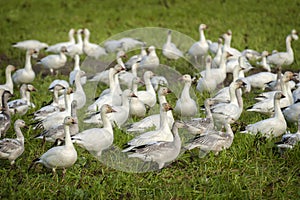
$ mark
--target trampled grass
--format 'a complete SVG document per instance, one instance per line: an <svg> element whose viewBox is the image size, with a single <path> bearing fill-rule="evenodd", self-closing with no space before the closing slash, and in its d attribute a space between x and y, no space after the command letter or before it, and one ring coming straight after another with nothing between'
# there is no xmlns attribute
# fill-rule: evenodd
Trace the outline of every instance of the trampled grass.
<svg viewBox="0 0 300 200"><path fill-rule="evenodd" d="M241 123L233 126L235 137L232 147L216 156L211 153L202 159L198 158L198 150L184 152L176 161L160 171L154 171L143 173L131 173L107 166L79 147L76 147L79 157L75 165L67 171L66 176L62 180L60 170L54 178L51 171L39 165L33 170L27 171L32 160L39 156L49 148L51 144L46 144L45 148L41 149L41 141L33 139L35 133L31 125L29 130L24 130L25 142L25 152L16 162L16 169L11 169L9 163L5 160L0 160L0 199L20 199L24 198L55 199L71 198L82 199L92 198L97 199L233 199L298 199L300 195L299 187L300 177L300 150L299 146L281 156L273 145L279 138L268 141L263 141L253 136L240 134L239 129L245 124L253 123L266 117L261 115L244 111L240 119ZM232 46L238 49L251 48L259 51L276 49L280 51L285 50L285 37L293 29L300 30L299 2L294 0L288 1L251 1L247 0L237 1L216 0L208 1L181 1L177 0L137 1L88 1L84 0L66 1L0 1L1 24L0 35L0 63L1 83L4 83L4 70L7 64L12 64L19 68L24 66L25 52L11 47L11 43L28 39L36 39L51 44L61 41L68 40L66 34L69 29L85 27L91 29L91 42L100 43L115 35L128 30L146 27L170 28L188 36L195 40L199 38L198 27L200 23L205 23L210 27L205 33L207 39L214 41L223 33L229 29L233 32ZM42 75L43 69L32 83L39 91L31 96L38 109L45 102L51 101L51 96L47 89L50 82L57 78L67 79L67 75L61 75L54 77ZM180 72L195 75L199 72L183 59L176 61L169 61L162 57L160 49L157 50L163 64L168 65ZM117 148L133 137L116 128L115 133L116 138L115 147ZM289 67L283 68L298 71L298 64L300 48L299 40L292 43L296 61ZM254 93L260 91L254 91L244 97L245 108L253 104ZM175 97L180 90L173 87L176 92L166 98L175 106ZM199 105L203 105L203 100L208 96L202 96L195 92ZM16 116L12 119L22 118L30 125L30 116ZM6 137L14 137L12 126ZM290 124L289 128L293 133L296 129L295 124ZM72 69L72 60L68 61L68 70ZM154 38L165 39L165 35L161 36L153 35ZM90 96L95 94L85 86ZM46 55L45 51L40 53L40 58ZM33 66L37 62L33 59ZM17 99L19 94L15 92Z"/></svg>

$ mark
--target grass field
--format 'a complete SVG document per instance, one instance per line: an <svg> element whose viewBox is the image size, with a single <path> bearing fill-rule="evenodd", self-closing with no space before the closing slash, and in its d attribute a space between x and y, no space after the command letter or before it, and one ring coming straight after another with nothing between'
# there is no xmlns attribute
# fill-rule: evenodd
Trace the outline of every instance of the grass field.
<svg viewBox="0 0 300 200"><path fill-rule="evenodd" d="M239 133L240 125L234 125L235 138L231 148L222 152L217 156L210 154L203 158L198 158L198 150L183 153L177 160L160 171L154 171L143 173L133 173L103 164L86 151L76 146L79 157L75 165L67 171L66 176L62 180L60 170L54 178L51 171L39 165L35 170L27 171L32 160L41 155L51 144L47 145L43 151L40 141L32 138L36 134L32 128L23 131L25 138L25 152L16 162L16 169L11 169L9 163L5 160L0 160L0 199L7 199L124 199L299 199L300 195L299 185L300 179L300 145L281 156L273 145L279 138L266 141L262 141L252 136ZM205 33L208 40L216 41L221 34L231 28L233 35L232 46L238 49L251 48L259 51L276 49L280 51L285 51L285 37L293 29L300 31L300 2L295 0L286 1L272 0L249 0L233 1L223 0L199 1L195 0L187 1L172 0L140 1L119 1L115 0L93 1L82 0L66 1L39 1L35 0L25 1L0 1L1 24L0 35L0 66L1 84L5 81L4 70L9 63L19 68L24 66L25 55L24 51L12 48L11 43L28 39L35 39L52 44L62 41L67 40L67 33L70 28L89 28L91 32L91 42L100 43L120 33L137 28L154 27L171 29L195 40L199 38L198 25L204 23L210 27ZM56 78L68 79L66 75L62 74L55 77L42 75L45 71L41 70L32 84L37 88L38 92L32 95L33 101L39 109L43 102L50 101L51 96L47 90L49 83ZM197 76L197 72L184 58L172 63L162 57L161 50L157 47L161 63L170 66L182 74L187 73ZM261 115L244 111L239 121L243 124L253 123L266 117ZM292 43L296 61L290 66L282 69L298 71L300 44L298 40ZM118 148L132 137L115 128L115 144ZM258 91L254 91L244 97L245 108L253 104L253 98ZM203 100L207 97L195 92L199 106L203 104ZM18 118L23 118L29 125L31 116L14 116L13 121ZM293 124L289 124L289 130L295 133L297 127ZM151 37L164 40L167 35L154 35ZM166 98L175 106L175 95ZM66 72L72 69L72 60L69 59ZM14 137L12 126L6 137ZM46 53L41 51L39 58L45 57ZM31 62L35 65L36 59ZM19 94L15 92L17 99Z"/></svg>

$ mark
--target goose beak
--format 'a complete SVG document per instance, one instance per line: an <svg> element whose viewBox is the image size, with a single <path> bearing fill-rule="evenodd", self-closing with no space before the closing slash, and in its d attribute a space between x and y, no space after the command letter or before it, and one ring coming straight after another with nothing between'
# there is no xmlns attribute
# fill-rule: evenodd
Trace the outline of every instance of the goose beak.
<svg viewBox="0 0 300 200"><path fill-rule="evenodd" d="M137 98L138 96L137 97L135 93L133 93L129 96L132 97Z"/></svg>

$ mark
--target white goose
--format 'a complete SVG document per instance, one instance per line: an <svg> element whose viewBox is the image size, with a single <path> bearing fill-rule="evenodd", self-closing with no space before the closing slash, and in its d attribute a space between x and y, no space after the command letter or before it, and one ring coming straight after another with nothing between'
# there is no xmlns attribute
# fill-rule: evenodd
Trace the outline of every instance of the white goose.
<svg viewBox="0 0 300 200"><path fill-rule="evenodd" d="M26 125L24 121L20 119L19 119L15 121L14 125L14 129L17 136L18 137L14 139L6 138L0 140L0 159L7 159L9 160L11 165L14 165L17 158L21 156L24 151L24 137L20 128L26 127Z"/></svg>
<svg viewBox="0 0 300 200"><path fill-rule="evenodd" d="M268 83L272 81L275 81L277 77L277 75L273 73L269 72L258 72L260 73L253 74L242 79L247 85L251 86L250 91L252 87L253 88L258 88L264 90L266 86L266 83Z"/></svg>
<svg viewBox="0 0 300 200"><path fill-rule="evenodd" d="M224 39L224 43L223 50L224 51L228 52L231 56L231 58L237 58L243 55L241 53L240 51L236 49L231 47L232 32L233 31L229 30L227 32L222 35L223 39Z"/></svg>
<svg viewBox="0 0 300 200"><path fill-rule="evenodd" d="M69 77L69 81L70 85L73 85L75 81L75 77L77 72L79 71L83 71L80 68L80 59L79 55L76 54L74 57L74 67L72 71L70 72ZM86 75L82 75L80 79L80 81L81 85L82 85L86 84L87 78L87 76ZM85 73L84 70L83 72Z"/></svg>
<svg viewBox="0 0 300 200"><path fill-rule="evenodd" d="M267 63L277 66L286 66L291 65L294 61L294 54L291 46L291 42L294 38L294 40L298 40L298 35L296 31L297 30L292 30L291 34L286 37L286 52L279 52L273 53L267 57Z"/></svg>
<svg viewBox="0 0 300 200"><path fill-rule="evenodd" d="M274 98L274 108L275 112L273 117L271 118L266 119L247 126L246 127L245 131L240 132L243 133L249 133L253 135L260 133L265 137L269 138L270 137L277 137L281 135L286 131L287 125L283 114L280 108L280 99L283 97L282 92L279 91L275 93Z"/></svg>
<svg viewBox="0 0 300 200"><path fill-rule="evenodd" d="M171 39L172 35L171 37L172 31L170 30L168 30L167 40L165 44L164 44L162 49L163 53L163 55L169 59L176 60L181 57L183 57L183 55L182 51L177 48L175 44L171 42Z"/></svg>
<svg viewBox="0 0 300 200"><path fill-rule="evenodd" d="M218 41L218 46L216 54L213 59L212 62L212 68L216 68L220 66L221 59L222 53L223 44L221 43L223 42L222 38L219 38Z"/></svg>
<svg viewBox="0 0 300 200"><path fill-rule="evenodd" d="M65 100L65 110L55 113L42 120L37 122L35 127L33 128L35 129L37 128L46 130L52 128L50 127L56 126L63 123L63 122L65 118L66 117L71 115L71 100L70 95L73 91L72 88L68 88L66 89L65 90L64 98Z"/></svg>
<svg viewBox="0 0 300 200"><path fill-rule="evenodd" d="M159 66L160 63L159 58L156 53L155 47L154 46L150 46L149 48L148 46L148 50L149 54L143 57L142 58L140 64L140 68L143 69L153 69Z"/></svg>
<svg viewBox="0 0 300 200"><path fill-rule="evenodd" d="M63 175L65 175L66 171L66 169L74 165L77 160L77 154L76 149L75 149L71 140L69 126L73 123L75 122L74 118L73 118L69 116L66 116L63 122L64 126L65 138L65 145L61 146L57 146L50 149L46 152L39 158L33 160L31 165L29 169L34 165L38 163L42 164L46 167L52 169L53 173L56 173L56 169L63 169Z"/></svg>
<svg viewBox="0 0 300 200"><path fill-rule="evenodd" d="M92 43L90 43L89 39L90 35L90 31L86 28L84 28L83 31L84 37L85 35L83 42L83 51L87 56L92 57L96 59L97 59L102 56L107 55L106 50L102 47L96 44Z"/></svg>
<svg viewBox="0 0 300 200"><path fill-rule="evenodd" d="M46 68L50 70L50 71L52 75L55 69L56 70L60 69L65 66L66 62L67 62L67 58L65 54L68 52L67 48L63 46L61 49L59 54L49 55L41 59L37 64L41 64L42 65Z"/></svg>
<svg viewBox="0 0 300 200"><path fill-rule="evenodd" d="M97 156L101 156L103 150L104 150L110 147L113 143L114 138L112 125L110 121L107 116L108 112L109 113L115 112L111 106L107 104L104 104L101 108L101 118L103 122L103 128L95 128L87 129L79 133L72 137L73 142L84 148L90 152Z"/></svg>
<svg viewBox="0 0 300 200"><path fill-rule="evenodd" d="M298 129L296 133L291 133L289 132L283 135L282 136L282 137L281 141L276 143L277 147L281 149L292 149L300 140L300 115L298 115Z"/></svg>
<svg viewBox="0 0 300 200"><path fill-rule="evenodd" d="M151 83L151 80L150 80L154 75L155 74L151 71L146 71L143 76L144 81L146 89L145 91L141 91L141 90L136 93L136 95L143 103L151 108L152 107L156 104L156 93Z"/></svg>
<svg viewBox="0 0 300 200"><path fill-rule="evenodd" d="M9 64L6 68L5 72L6 82L5 84L0 85L0 92L1 90L0 99L0 107L2 107L2 94L4 91L5 90L9 91L12 95L14 91L13 90L13 83L11 75L11 72L15 70L16 68L14 66L10 65Z"/></svg>
<svg viewBox="0 0 300 200"><path fill-rule="evenodd" d="M0 137L5 135L11 124L11 117L7 103L10 98L11 98L12 94L8 91L3 91L2 98L2 107L0 107L0 111L3 111L0 114Z"/></svg>
<svg viewBox="0 0 300 200"><path fill-rule="evenodd" d="M197 105L195 100L193 100L190 96L190 89L192 81L192 79L190 75L186 74L179 79L184 81L184 86L179 99L176 101L176 105L174 109L174 111L182 117L192 117L196 115L198 111Z"/></svg>
<svg viewBox="0 0 300 200"><path fill-rule="evenodd" d="M234 136L233 132L229 123L228 124L229 119L228 121L224 123L225 128L226 132L212 130L208 130L207 134L204 134L198 135L190 141L189 142L185 147L186 149L190 150L195 148L199 148L199 157L203 157L208 153L211 151L215 153L216 155L221 151L230 148L233 142Z"/></svg>
<svg viewBox="0 0 300 200"><path fill-rule="evenodd" d="M193 57L197 64L199 59L203 59L204 61L204 58L208 53L209 46L207 41L206 40L204 32L205 29L207 29L207 25L205 24L200 24L199 26L200 40L195 43L189 48L188 53L189 55Z"/></svg>
<svg viewBox="0 0 300 200"><path fill-rule="evenodd" d="M241 95L241 91L237 90L240 88L244 86L246 84L240 79L239 79L234 82L231 83L229 87L230 95L230 102L228 103L221 103L217 104L211 108L212 114L212 115L214 119L215 126L219 128L223 125L225 120L229 118L232 123L237 120L238 120L242 112L243 108L243 103Z"/></svg>
<svg viewBox="0 0 300 200"><path fill-rule="evenodd" d="M45 130L41 133L35 136L35 138L40 139L51 142L56 142L57 140L64 141L65 135L64 129L64 125L63 124L59 124L61 125L51 127L50 129L46 130ZM79 131L78 121L77 112L77 104L76 100L73 100L71 104L71 117L75 118L74 119L69 126L71 136L76 135Z"/></svg>
<svg viewBox="0 0 300 200"><path fill-rule="evenodd" d="M11 114L17 114L22 115L26 114L28 110L30 107L35 108L35 105L31 102L30 98L31 92L36 91L36 89L33 85L29 84L22 84L22 85L20 88L20 93L21 99L16 99L8 102L8 104L9 110Z"/></svg>
<svg viewBox="0 0 300 200"><path fill-rule="evenodd" d="M145 117L146 113L146 107L144 103L137 97L138 98L131 98L130 101L130 107L129 112L130 110L130 116L139 117L137 118ZM140 78L139 77L135 77L132 82L132 91L135 95L137 93L138 83L140 83L142 82Z"/></svg>
<svg viewBox="0 0 300 200"><path fill-rule="evenodd" d="M199 79L197 83L196 89L201 93L202 93L206 91L210 93L214 92L216 90L217 86L218 85L216 80L211 72L211 65L212 67L211 58L209 54L206 59L206 63L205 76Z"/></svg>
<svg viewBox="0 0 300 200"><path fill-rule="evenodd" d="M127 132L143 132L150 128L155 127L156 130L160 128L161 118L160 119L160 114L154 114L149 116L148 116L139 121L129 125ZM172 91L165 87L160 87L159 91L158 92L158 100L161 107L163 105L161 104L167 103L166 99L166 95L170 93ZM174 121L173 115L171 110L169 111L167 111L167 115L169 127L171 128Z"/></svg>
<svg viewBox="0 0 300 200"><path fill-rule="evenodd" d="M134 138L127 143L128 147L121 151L123 152L127 152L136 147L144 145L151 144L158 142L164 141L168 142L172 142L174 138L169 126L168 121L167 111L172 110L172 107L167 103L163 103L161 107L160 114L160 128L156 130L152 131L146 132Z"/></svg>
<svg viewBox="0 0 300 200"><path fill-rule="evenodd" d="M48 44L40 42L41 41L35 40L24 40L26 41L22 41L15 43L13 43L13 47L25 50L34 49L38 51L43 49L47 49L48 45Z"/></svg>
<svg viewBox="0 0 300 200"><path fill-rule="evenodd" d="M26 51L26 54L25 67L21 69L19 69L14 73L12 77L13 81L15 84L30 83L34 80L35 76L35 73L32 68L31 60L31 56L34 57L36 57L38 52L37 51L33 49L30 49Z"/></svg>
<svg viewBox="0 0 300 200"><path fill-rule="evenodd" d="M46 51L48 52L59 53L60 53L61 49L63 46L67 47L71 45L74 45L75 43L74 32L75 34L75 29L71 28L69 31L68 35L69 39L70 40L66 42L62 42L49 46Z"/></svg>
<svg viewBox="0 0 300 200"><path fill-rule="evenodd" d="M181 141L180 137L178 133L178 128L182 128L185 126L184 123L179 122L175 122L173 125L172 129L173 137L173 141L171 142L158 142L156 143L143 146L137 146L129 151L134 153L128 155L128 157L132 158L136 157L141 159L146 162L150 161L151 162L155 162L158 164L158 168L161 169L165 166L165 164L174 160L178 157L181 149Z"/></svg>
<svg viewBox="0 0 300 200"><path fill-rule="evenodd" d="M82 29L78 29L76 32L77 39L77 43L76 44L68 45L67 48L67 55L73 58L76 54L80 55L83 54L83 44L82 35L83 31Z"/></svg>

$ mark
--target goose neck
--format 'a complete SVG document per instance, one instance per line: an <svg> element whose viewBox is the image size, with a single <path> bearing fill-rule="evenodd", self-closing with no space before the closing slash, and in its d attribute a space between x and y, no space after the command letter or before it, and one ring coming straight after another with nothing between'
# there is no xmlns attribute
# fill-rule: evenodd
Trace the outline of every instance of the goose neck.
<svg viewBox="0 0 300 200"><path fill-rule="evenodd" d="M17 136L17 141L18 139L21 143L22 144L24 145L24 137L21 130L19 125L14 125L14 129Z"/></svg>
<svg viewBox="0 0 300 200"><path fill-rule="evenodd" d="M31 55L29 51L26 53L25 66L25 70L27 71L31 71L32 70L31 59Z"/></svg>
<svg viewBox="0 0 300 200"><path fill-rule="evenodd" d="M31 104L31 96L30 91L26 91L25 94L26 92L26 101L28 106L32 105Z"/></svg>
<svg viewBox="0 0 300 200"><path fill-rule="evenodd" d="M103 124L103 128L105 128L111 131L112 132L113 128L112 130L112 125L109 119L108 118L106 113L105 112L101 112L101 117Z"/></svg>
<svg viewBox="0 0 300 200"><path fill-rule="evenodd" d="M200 31L200 40L201 42L205 42L206 40L205 36L204 31L203 29L200 29L199 33Z"/></svg>
<svg viewBox="0 0 300 200"><path fill-rule="evenodd" d="M64 125L65 139L65 146L68 147L73 147L73 142L72 144L70 133L70 129L69 125Z"/></svg>
<svg viewBox="0 0 300 200"><path fill-rule="evenodd" d="M288 37L287 35L286 42L286 51L291 54L293 54L293 51L291 45L291 41L292 39L290 34Z"/></svg>
<svg viewBox="0 0 300 200"><path fill-rule="evenodd" d="M186 82L182 91L181 95L181 99L190 99L190 95L189 91L191 86L191 83L190 82Z"/></svg>
<svg viewBox="0 0 300 200"><path fill-rule="evenodd" d="M274 113L274 117L277 118L285 120L285 119L281 110L280 105L280 99L278 99L274 98L274 108L275 112Z"/></svg>
<svg viewBox="0 0 300 200"><path fill-rule="evenodd" d="M6 70L5 74L6 76L6 81L5 85L13 85L12 77L11 76L11 72L13 71L9 70Z"/></svg>
<svg viewBox="0 0 300 200"><path fill-rule="evenodd" d="M236 88L234 86L230 86L232 87L229 87L230 97L230 102L234 104L239 106L238 103L236 92Z"/></svg>

